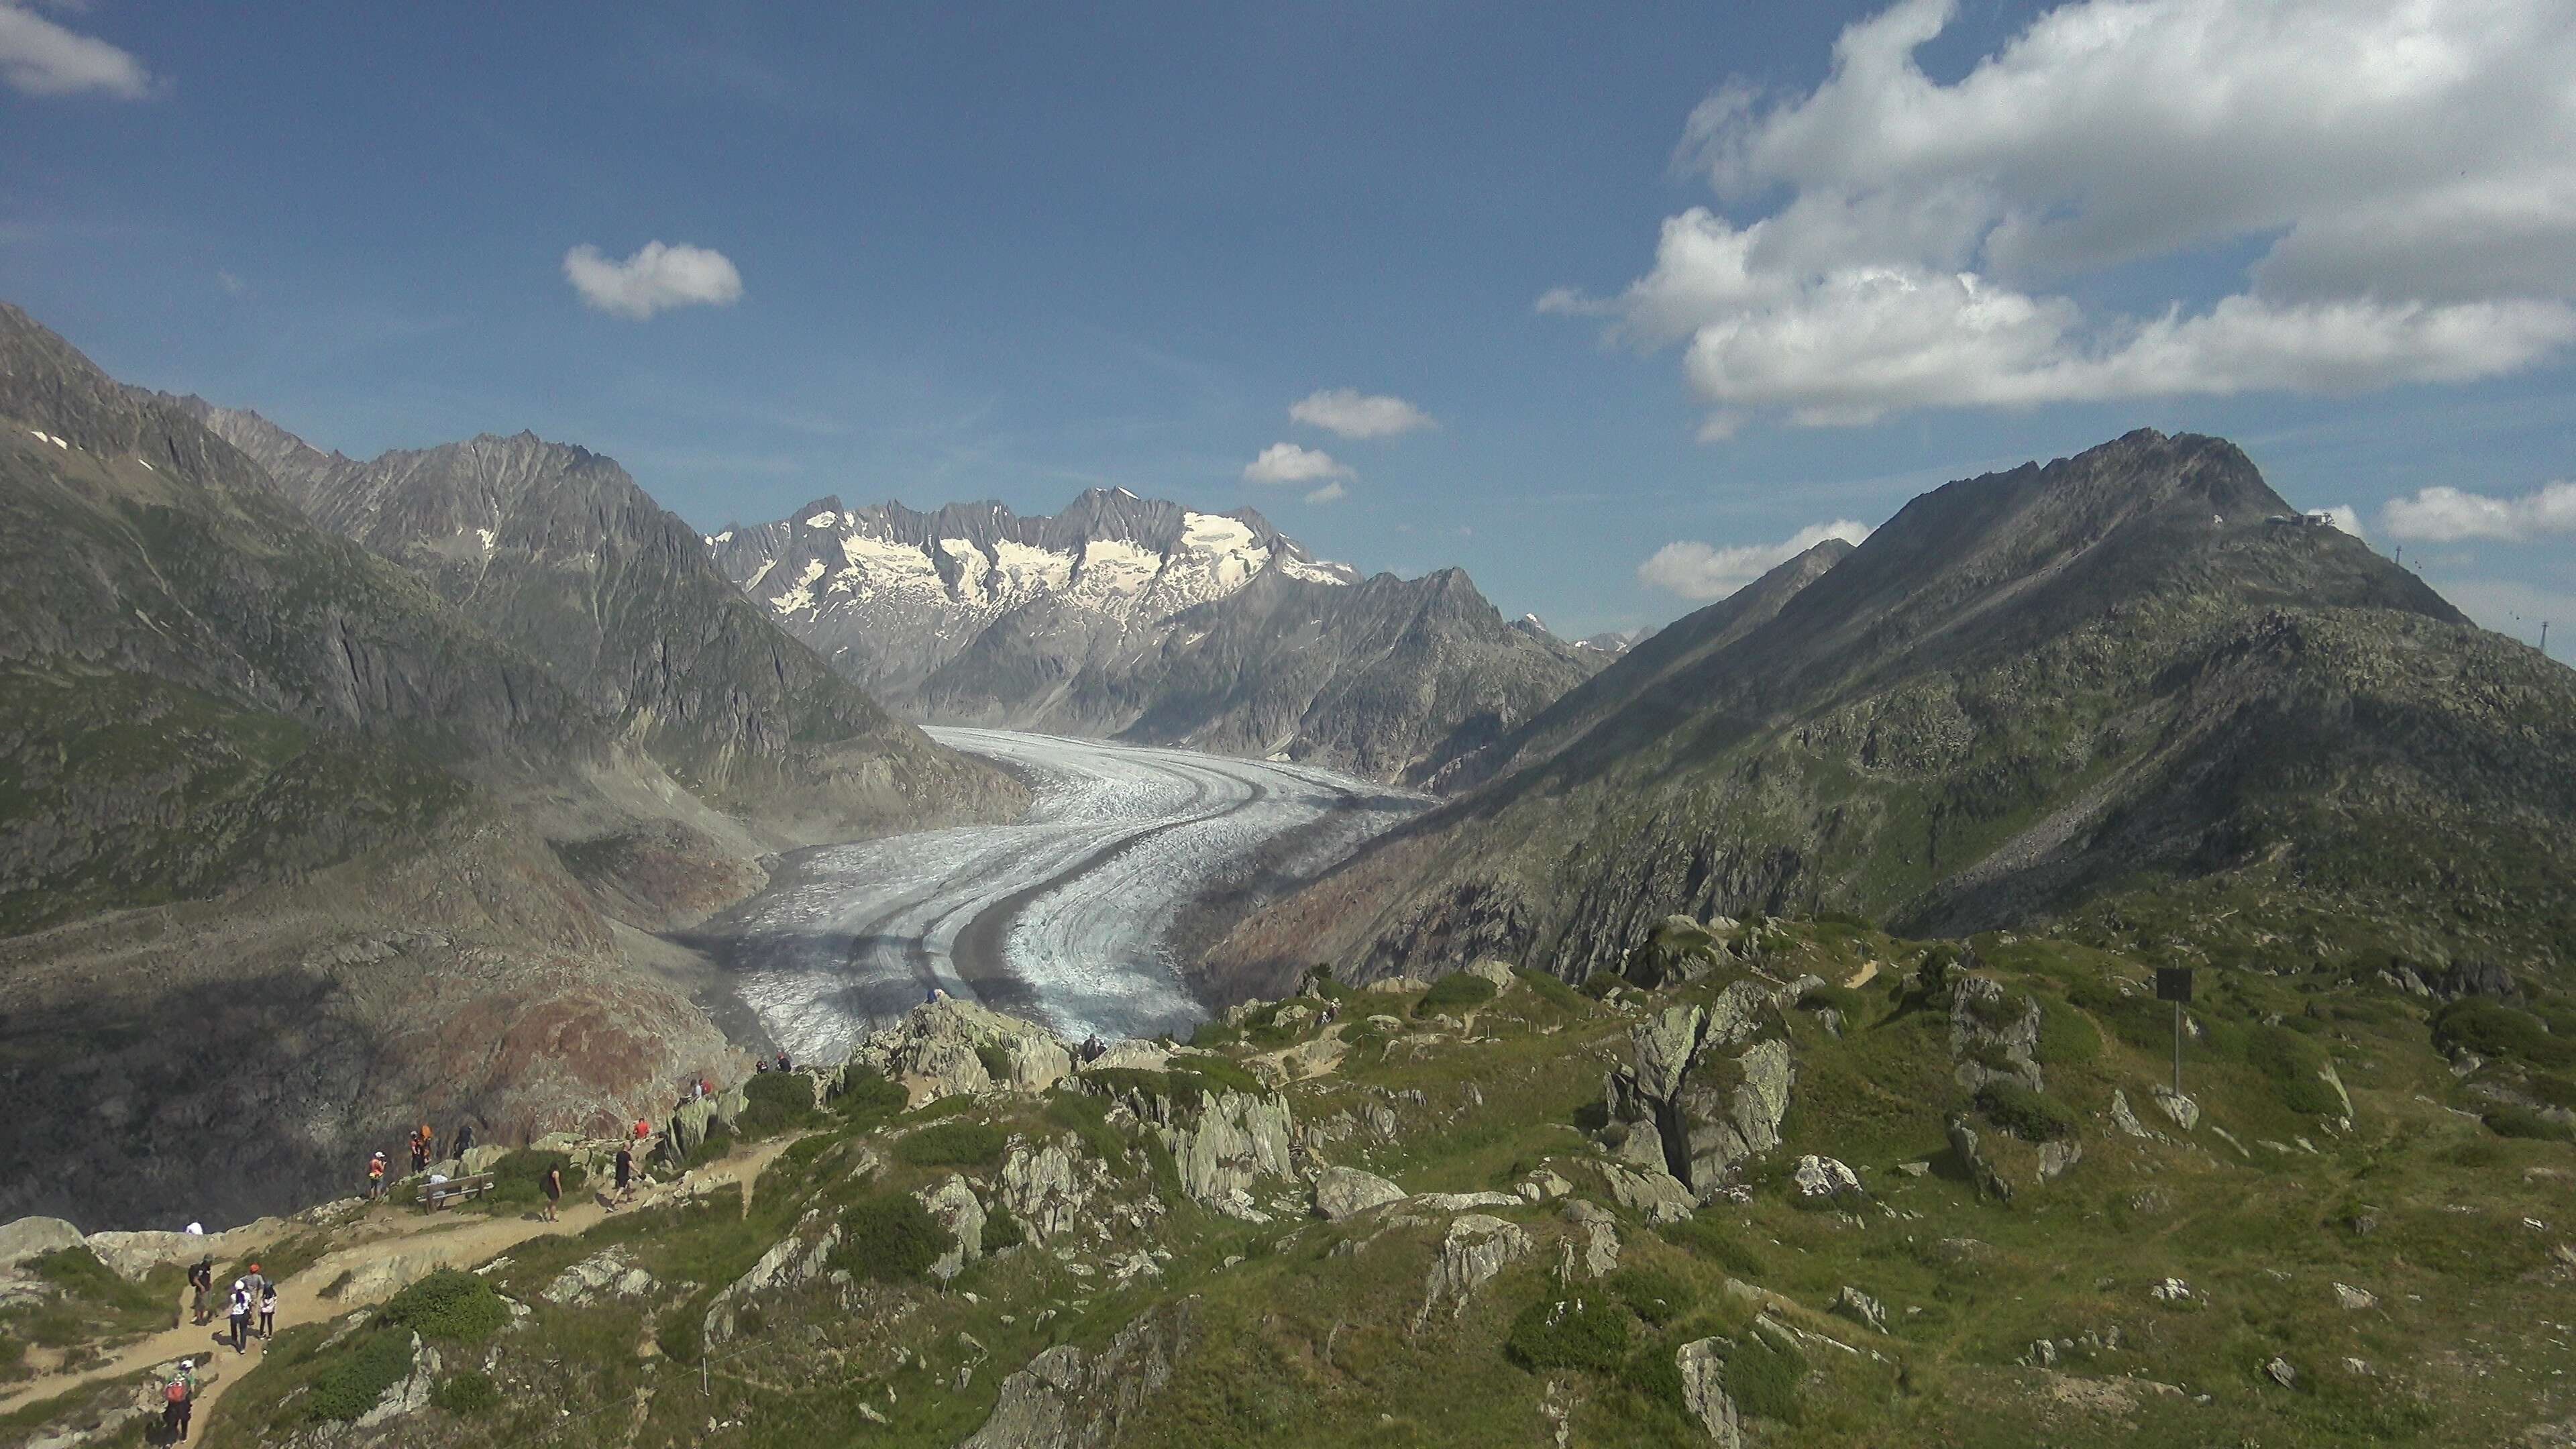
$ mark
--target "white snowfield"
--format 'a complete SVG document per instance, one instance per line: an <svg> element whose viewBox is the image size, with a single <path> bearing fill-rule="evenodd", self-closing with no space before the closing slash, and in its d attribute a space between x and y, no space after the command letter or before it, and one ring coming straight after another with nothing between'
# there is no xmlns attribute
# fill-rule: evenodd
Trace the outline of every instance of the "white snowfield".
<svg viewBox="0 0 2576 1449"><path fill-rule="evenodd" d="M1205 1014L1183 983L1169 937L1185 908L1209 891L1251 870L1265 845L1290 854L1265 866L1312 872L1427 806L1428 799L1314 768L1165 749L978 729L932 729L940 743L998 760L1032 780L1038 800L1017 824L941 830L813 850L792 858L768 890L709 928L735 972L734 989L784 1048L801 1057L835 1060L871 1028L902 1014L934 988L1036 1016L1071 1038L1184 1032Z"/></svg>

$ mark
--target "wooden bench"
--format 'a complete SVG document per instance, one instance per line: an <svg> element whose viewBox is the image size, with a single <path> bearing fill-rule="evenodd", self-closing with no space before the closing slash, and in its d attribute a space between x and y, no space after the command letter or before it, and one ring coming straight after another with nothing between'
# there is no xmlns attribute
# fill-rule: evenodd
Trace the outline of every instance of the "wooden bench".
<svg viewBox="0 0 2576 1449"><path fill-rule="evenodd" d="M442 1183L424 1184L422 1191L424 1205L430 1211L440 1211L454 1201L467 1200L481 1196L493 1190L495 1183L494 1175L488 1172L454 1177Z"/></svg>

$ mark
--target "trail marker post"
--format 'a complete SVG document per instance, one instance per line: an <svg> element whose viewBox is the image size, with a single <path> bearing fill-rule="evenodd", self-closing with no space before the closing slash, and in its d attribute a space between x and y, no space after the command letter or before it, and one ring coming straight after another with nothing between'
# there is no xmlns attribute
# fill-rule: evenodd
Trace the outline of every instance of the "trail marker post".
<svg viewBox="0 0 2576 1449"><path fill-rule="evenodd" d="M2156 972L2157 998L2173 1003L2173 1091L2179 1097L2182 1093L2182 1047L2184 1031L2184 1006L2192 1000L2194 980L2194 968L2158 968Z"/></svg>

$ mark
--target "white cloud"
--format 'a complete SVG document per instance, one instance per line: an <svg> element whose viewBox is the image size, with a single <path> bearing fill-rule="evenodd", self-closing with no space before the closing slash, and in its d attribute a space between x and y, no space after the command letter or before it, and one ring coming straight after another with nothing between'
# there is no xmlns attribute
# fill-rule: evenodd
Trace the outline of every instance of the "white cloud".
<svg viewBox="0 0 2576 1449"><path fill-rule="evenodd" d="M1700 207L1667 219L1652 271L1612 299L1551 290L1541 311L1607 316L1616 334L1645 348L1684 343L1687 376L1718 412L1705 434L1726 437L1748 414L1776 412L1803 426L1868 423L1896 410L2274 390L2344 392L2410 382L2456 383L2528 368L2576 339L2576 8L2557 0L2274 0L2076 0L2048 12L1954 83L1935 82L1914 58L1953 18L1953 0L1907 0L1843 31L1825 82L1766 106L1746 86L1730 84L1694 113L1678 156L1705 171L1724 201L1772 208L1744 223ZM2174 302L2151 317L2095 315L2050 285L2179 254L2250 245L2266 248L2239 292Z"/></svg>
<svg viewBox="0 0 2576 1449"><path fill-rule="evenodd" d="M734 264L718 251L687 245L667 246L656 239L622 262L611 260L590 244L577 245L566 253L562 264L566 276L590 307L641 321L660 311L687 305L728 305L739 299L744 288Z"/></svg>
<svg viewBox="0 0 2576 1449"><path fill-rule="evenodd" d="M1324 504L1337 501L1347 496L1348 490L1341 481L1335 480L1305 494L1303 501L1309 504Z"/></svg>
<svg viewBox="0 0 2576 1449"><path fill-rule="evenodd" d="M1364 395L1351 388L1319 390L1291 406L1290 418L1350 439L1366 439L1397 435L1438 426L1432 417L1409 401L1390 395Z"/></svg>
<svg viewBox="0 0 2576 1449"><path fill-rule="evenodd" d="M1354 476L1351 470L1321 450L1312 450L1283 440L1268 446L1243 472L1244 481L1260 484L1292 484L1315 483L1331 479L1347 479Z"/></svg>
<svg viewBox="0 0 2576 1449"><path fill-rule="evenodd" d="M2551 534L2576 533L2576 482L2558 481L2520 497L2495 497L2442 486L2424 488L2411 497L2391 500L2382 511L2383 524L2394 538L2444 544L2472 540L2522 541Z"/></svg>
<svg viewBox="0 0 2576 1449"><path fill-rule="evenodd" d="M0 0L0 80L25 95L56 96L94 91L122 99L142 99L151 93L152 78L137 58L113 44L68 29L20 5Z"/></svg>
<svg viewBox="0 0 2576 1449"><path fill-rule="evenodd" d="M1846 519L1806 527L1780 543L1719 548L1698 541L1678 541L1666 545L1637 567L1637 578L1646 585L1697 601L1721 600L1760 578L1763 574L1829 539L1839 539L1857 545L1874 530L1856 521Z"/></svg>

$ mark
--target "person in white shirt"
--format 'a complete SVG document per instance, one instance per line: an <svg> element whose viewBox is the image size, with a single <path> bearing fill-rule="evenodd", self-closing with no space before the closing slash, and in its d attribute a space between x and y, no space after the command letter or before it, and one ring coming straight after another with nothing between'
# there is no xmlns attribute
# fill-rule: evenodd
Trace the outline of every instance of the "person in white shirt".
<svg viewBox="0 0 2576 1449"><path fill-rule="evenodd" d="M237 1279L232 1287L229 1305L229 1323L232 1342L238 1356L246 1352L246 1338L252 1307L252 1299L245 1281Z"/></svg>
<svg viewBox="0 0 2576 1449"><path fill-rule="evenodd" d="M274 1322L277 1305L277 1290L274 1282L264 1282L259 1301L259 1335L265 1341L274 1335Z"/></svg>

